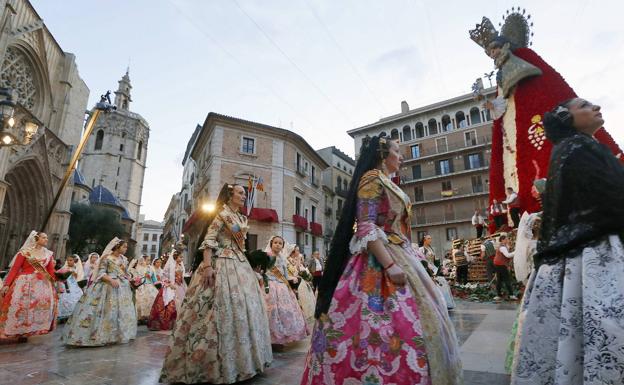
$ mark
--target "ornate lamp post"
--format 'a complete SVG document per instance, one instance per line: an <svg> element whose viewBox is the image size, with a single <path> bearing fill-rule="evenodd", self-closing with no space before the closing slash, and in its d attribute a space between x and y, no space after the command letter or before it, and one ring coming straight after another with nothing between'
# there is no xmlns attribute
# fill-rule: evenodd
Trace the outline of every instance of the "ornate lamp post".
<svg viewBox="0 0 624 385"><path fill-rule="evenodd" d="M8 88L0 87L0 146L23 145L30 143L32 139L38 131L39 125L35 122L24 119L16 119L15 112L17 104L14 100L12 91Z"/></svg>

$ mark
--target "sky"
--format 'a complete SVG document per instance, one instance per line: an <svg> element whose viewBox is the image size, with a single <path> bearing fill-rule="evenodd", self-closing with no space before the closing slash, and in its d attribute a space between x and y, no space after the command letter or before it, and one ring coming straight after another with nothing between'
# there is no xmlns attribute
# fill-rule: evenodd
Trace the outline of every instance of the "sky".
<svg viewBox="0 0 624 385"><path fill-rule="evenodd" d="M485 15L497 24L506 10L518 5L526 9L534 23L533 49L566 78L578 95L602 106L605 127L621 146L624 142L624 125L618 119L624 115L624 3L616 0L591 2L584 0L552 1L343 0L112 0L30 0L64 51L75 53L79 71L90 90L89 109L106 90L117 90L117 83L128 67L133 88L131 110L142 115L151 125L141 211L147 219L162 220L172 195L181 189L182 161L187 142L197 124L202 124L210 111L289 129L300 134L316 149L334 145L353 157L355 143L345 132L400 112L400 102L406 100L412 109L470 92L470 87L476 78L493 69L493 63L467 34Z"/></svg>

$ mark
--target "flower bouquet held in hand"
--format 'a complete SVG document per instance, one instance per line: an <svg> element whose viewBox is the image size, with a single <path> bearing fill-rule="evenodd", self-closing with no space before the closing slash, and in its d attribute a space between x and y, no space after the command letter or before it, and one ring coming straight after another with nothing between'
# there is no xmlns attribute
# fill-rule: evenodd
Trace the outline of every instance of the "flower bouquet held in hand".
<svg viewBox="0 0 624 385"><path fill-rule="evenodd" d="M300 277L304 280L310 282L312 282L312 278L313 278L309 271L306 269L304 269L299 272L299 277Z"/></svg>
<svg viewBox="0 0 624 385"><path fill-rule="evenodd" d="M132 290L136 290L137 289L145 283L145 278L143 277L137 276L135 277L130 277L129 282Z"/></svg>
<svg viewBox="0 0 624 385"><path fill-rule="evenodd" d="M264 283L264 288L266 293L270 292L269 291L268 279L266 273L275 263L275 259L270 257L267 253L262 250L257 250L247 253L247 258L253 270L261 276Z"/></svg>

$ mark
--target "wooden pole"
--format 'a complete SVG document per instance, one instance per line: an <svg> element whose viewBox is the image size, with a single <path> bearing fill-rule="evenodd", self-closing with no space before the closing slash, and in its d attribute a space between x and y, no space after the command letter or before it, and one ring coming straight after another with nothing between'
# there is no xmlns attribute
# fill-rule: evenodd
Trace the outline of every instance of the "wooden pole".
<svg viewBox="0 0 624 385"><path fill-rule="evenodd" d="M65 187L71 176L77 162L92 132L94 126L102 110L96 108L94 112L90 118L84 133L78 146L71 159L51 206L41 228L44 232L58 203Z"/></svg>

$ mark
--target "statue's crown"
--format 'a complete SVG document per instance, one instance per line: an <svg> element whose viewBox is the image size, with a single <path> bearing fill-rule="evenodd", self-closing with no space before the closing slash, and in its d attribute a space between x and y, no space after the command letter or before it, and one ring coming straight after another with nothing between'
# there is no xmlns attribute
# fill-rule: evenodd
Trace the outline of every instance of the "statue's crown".
<svg viewBox="0 0 624 385"><path fill-rule="evenodd" d="M498 32L488 17L483 17L481 24L477 24L475 29L469 31L470 38L483 48L486 49L491 42L498 36Z"/></svg>
<svg viewBox="0 0 624 385"><path fill-rule="evenodd" d="M531 39L533 35L532 29L533 25L531 21L531 15L526 13L526 10L519 7L513 7L502 16L503 22L498 24L501 28L500 35L515 48L528 47L532 45ZM477 24L475 29L469 31L470 38L483 48L487 49L490 43L498 37L499 33L496 29L491 21L487 17L483 17L481 24Z"/></svg>

